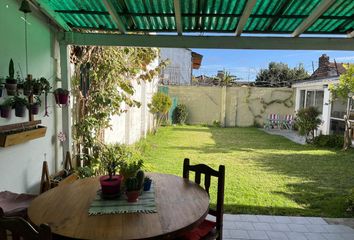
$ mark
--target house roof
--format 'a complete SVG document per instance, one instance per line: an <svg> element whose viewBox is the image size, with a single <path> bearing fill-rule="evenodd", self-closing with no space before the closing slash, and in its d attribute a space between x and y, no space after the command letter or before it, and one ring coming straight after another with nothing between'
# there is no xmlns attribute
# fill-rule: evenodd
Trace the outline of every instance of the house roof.
<svg viewBox="0 0 354 240"><path fill-rule="evenodd" d="M191 0L126 0L122 1L112 0L102 0L98 1L86 0L30 0L66 32L80 32L103 33L107 35L118 34L127 36L132 39L131 32L141 35L145 33L174 33L180 35L187 33L193 33L198 35L211 33L228 34L239 36L244 33L257 34L281 34L287 38L295 38L303 34L313 34L317 36L325 34L339 34L354 38L354 21L353 17L354 7L354 0L304 0L300 1L288 0L217 0L213 1ZM317 47L322 47L330 44L335 48L351 48L353 41L344 41L338 37L335 42L329 41L317 42ZM229 37L229 44L241 44L243 48L269 48L266 43L260 46L259 42L245 41L238 41ZM303 39L302 42L296 41L284 46L280 44L271 44L272 48L283 48L287 47L311 49L316 47L301 46L310 39ZM180 44L173 42L175 47L195 47L192 41L186 42ZM207 42L204 46L232 48L219 42L219 44ZM88 35L85 39L79 39L85 44L90 43L96 39ZM65 40L68 41L77 35L65 35ZM156 40L154 44L162 39L168 40L169 38L150 38ZM277 42L287 41L281 38ZM337 44L340 42L346 42L346 44ZM203 40L207 37L202 36Z"/></svg>

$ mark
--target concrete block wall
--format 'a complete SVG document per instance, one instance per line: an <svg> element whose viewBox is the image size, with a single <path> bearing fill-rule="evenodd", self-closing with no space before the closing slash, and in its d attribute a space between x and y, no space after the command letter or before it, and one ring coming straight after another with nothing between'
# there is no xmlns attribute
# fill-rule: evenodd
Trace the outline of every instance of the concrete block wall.
<svg viewBox="0 0 354 240"><path fill-rule="evenodd" d="M189 114L187 121L190 124L213 124L214 121L218 121L222 125L227 127L240 126L252 126L256 123L262 126L270 113L276 113L283 116L287 114L294 114L294 101L295 97L294 90L289 88L269 88L247 87L226 87L204 86L168 86L169 96L178 98L178 103L186 104Z"/></svg>

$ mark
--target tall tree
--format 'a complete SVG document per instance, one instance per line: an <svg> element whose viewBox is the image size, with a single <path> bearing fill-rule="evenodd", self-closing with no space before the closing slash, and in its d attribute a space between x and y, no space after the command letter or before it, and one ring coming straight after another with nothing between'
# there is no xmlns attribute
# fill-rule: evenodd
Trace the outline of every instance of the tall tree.
<svg viewBox="0 0 354 240"><path fill-rule="evenodd" d="M351 124L349 120L350 114L350 110L352 107L352 99L354 95L354 64L352 64L348 66L343 66L346 68L346 72L340 76L339 81L340 82L336 85L330 84L329 89L332 95L332 99L334 100L339 98L348 100L347 101L347 109L346 114L347 115L343 116L345 122L344 143L343 149L345 150L349 148L351 145L351 139L350 135L351 129Z"/></svg>
<svg viewBox="0 0 354 240"><path fill-rule="evenodd" d="M258 73L255 81L257 86L266 86L275 87L291 85L290 84L291 81L301 80L309 77L309 75L304 68L302 64L299 65L299 67L291 68L289 68L287 64L283 63L270 62L268 68L269 69L261 69L259 73Z"/></svg>

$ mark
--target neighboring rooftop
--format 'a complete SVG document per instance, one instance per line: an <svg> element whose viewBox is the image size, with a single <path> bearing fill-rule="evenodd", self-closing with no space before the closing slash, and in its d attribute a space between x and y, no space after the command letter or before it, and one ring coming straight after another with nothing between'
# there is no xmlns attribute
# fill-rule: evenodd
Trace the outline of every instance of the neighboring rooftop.
<svg viewBox="0 0 354 240"><path fill-rule="evenodd" d="M310 78L311 80L316 79L320 79L332 77L339 76L346 71L346 70L343 65L345 64L341 63L331 62L329 61L330 57L325 54L321 54L323 55L319 58L319 65L318 67L311 76Z"/></svg>

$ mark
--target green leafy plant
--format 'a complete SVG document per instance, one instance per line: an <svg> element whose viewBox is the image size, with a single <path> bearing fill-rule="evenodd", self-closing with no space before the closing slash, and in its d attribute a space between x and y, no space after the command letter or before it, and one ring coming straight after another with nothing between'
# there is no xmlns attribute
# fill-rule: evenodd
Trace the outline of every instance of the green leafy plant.
<svg viewBox="0 0 354 240"><path fill-rule="evenodd" d="M120 174L124 176L125 180L126 179L130 177L136 176L137 172L143 167L143 160L129 160L131 161L126 161L122 163L120 170Z"/></svg>
<svg viewBox="0 0 354 240"><path fill-rule="evenodd" d="M18 106L28 106L28 102L27 98L24 97L14 96L13 101L13 107Z"/></svg>
<svg viewBox="0 0 354 240"><path fill-rule="evenodd" d="M186 105L182 104L178 104L174 110L173 115L173 123L178 124L185 124L186 121L188 116L188 111Z"/></svg>
<svg viewBox="0 0 354 240"><path fill-rule="evenodd" d="M14 104L14 97L7 97L0 105L0 106L5 107L12 107Z"/></svg>
<svg viewBox="0 0 354 240"><path fill-rule="evenodd" d="M80 178L86 178L91 177L95 175L91 168L87 166L83 166L85 167L79 167L76 169L76 173L79 177Z"/></svg>
<svg viewBox="0 0 354 240"><path fill-rule="evenodd" d="M104 170L109 175L109 179L112 179L112 176L114 176L118 170L121 165L123 164L126 153L120 145L118 144L112 145L114 144L108 145L106 145L102 144L102 149L101 147L100 155Z"/></svg>
<svg viewBox="0 0 354 240"><path fill-rule="evenodd" d="M306 142L310 142L314 139L315 131L321 123L321 119L319 117L320 113L316 107L310 106L311 107L304 108L299 110L297 114L296 121L296 125L298 126L300 134L306 137Z"/></svg>
<svg viewBox="0 0 354 240"><path fill-rule="evenodd" d="M320 135L314 138L312 143L316 146L318 147L335 148L340 148L343 146L344 142L343 136L335 135Z"/></svg>
<svg viewBox="0 0 354 240"><path fill-rule="evenodd" d="M167 115L172 105L172 103L171 98L167 95L161 92L157 92L159 93L155 93L152 98L152 102L148 104L148 106L150 110L150 112L156 116L156 126L157 128L161 126L162 122L167 119Z"/></svg>
<svg viewBox="0 0 354 240"><path fill-rule="evenodd" d="M98 142L102 141L102 131L111 127L111 117L126 112L126 107L140 107L140 103L132 98L135 91L132 83L132 79L136 79L138 83L145 81L152 81L159 73L165 64L163 61L159 66L155 67L148 66L158 57L159 53L158 49L150 48L109 47L72 46L72 55L76 65L75 76L72 82L72 92L76 102L80 102L84 108L80 109L80 117L75 120L74 138L80 158L84 160L84 164L92 169L97 175L103 169L101 158L91 157L98 154L97 149ZM88 62L90 66L89 75L89 82L87 96L82 98L80 81L82 66L87 66ZM131 154L125 159L135 158L135 154Z"/></svg>
<svg viewBox="0 0 354 240"><path fill-rule="evenodd" d="M339 82L337 85L331 84L329 85L329 89L331 93L332 97L332 100L339 99L337 98L348 100L348 104L352 101L349 99L353 97L354 89L354 64L351 64L347 66L343 66L346 68L346 72L340 75ZM345 116L343 116L345 123L345 129L343 145L343 149L346 150L351 146L350 127L351 123L349 121L349 117L350 113L348 112L349 108Z"/></svg>

